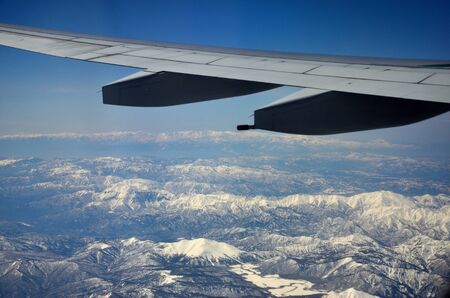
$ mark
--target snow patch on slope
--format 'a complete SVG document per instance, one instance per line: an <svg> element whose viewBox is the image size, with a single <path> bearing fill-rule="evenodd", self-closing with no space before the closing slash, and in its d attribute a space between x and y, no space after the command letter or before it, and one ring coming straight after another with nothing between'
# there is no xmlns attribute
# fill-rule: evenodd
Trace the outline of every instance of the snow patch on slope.
<svg viewBox="0 0 450 298"><path fill-rule="evenodd" d="M123 240L121 240L121 244L124 246L131 246L136 244L142 241L140 241L140 240L135 237L133 237Z"/></svg>
<svg viewBox="0 0 450 298"><path fill-rule="evenodd" d="M364 292L360 291L357 290L353 288L350 288L346 290L341 292L335 292L333 291L329 293L326 297L329 298L370 298L377 297L379 296L374 296Z"/></svg>
<svg viewBox="0 0 450 298"><path fill-rule="evenodd" d="M17 162L21 160L19 159L20 160L10 159L3 159L5 160L0 160L0 167L5 166L11 165L16 163Z"/></svg>
<svg viewBox="0 0 450 298"><path fill-rule="evenodd" d="M179 279L183 277L179 275L173 275L169 274L172 272L169 270L163 270L160 272L162 279L162 280L160 283L160 285L166 285L171 284L177 281Z"/></svg>
<svg viewBox="0 0 450 298"><path fill-rule="evenodd" d="M268 289L271 294L277 297L296 296L310 295L321 294L325 294L326 292L318 290L311 289L314 284L308 281L304 280L285 279L280 277L277 275L263 275L257 270L257 266L252 264L248 264L237 265L231 266L231 271L244 277L248 281L259 287Z"/></svg>
<svg viewBox="0 0 450 298"><path fill-rule="evenodd" d="M111 247L110 245L105 243L99 242L94 242L96 243L89 244L86 249L87 250L103 250Z"/></svg>
<svg viewBox="0 0 450 298"><path fill-rule="evenodd" d="M89 174L89 171L85 169L81 168L81 167L71 163L66 163L58 167L56 167L50 170L50 176L63 175L68 175L73 177L74 178L81 179L85 177L85 176Z"/></svg>

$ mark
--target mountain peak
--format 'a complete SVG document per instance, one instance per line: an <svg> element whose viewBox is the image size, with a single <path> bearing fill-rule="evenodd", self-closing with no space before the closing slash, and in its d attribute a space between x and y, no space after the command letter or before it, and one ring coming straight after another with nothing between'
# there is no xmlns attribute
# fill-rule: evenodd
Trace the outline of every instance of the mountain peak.
<svg viewBox="0 0 450 298"><path fill-rule="evenodd" d="M186 240L182 240L177 242L171 243L166 243L163 249L163 253L170 256L175 255L183 255L192 258L205 258L211 260L227 259L232 258L237 258L242 253L239 249L233 246L226 243L216 241L203 238L197 238L199 239Z"/></svg>

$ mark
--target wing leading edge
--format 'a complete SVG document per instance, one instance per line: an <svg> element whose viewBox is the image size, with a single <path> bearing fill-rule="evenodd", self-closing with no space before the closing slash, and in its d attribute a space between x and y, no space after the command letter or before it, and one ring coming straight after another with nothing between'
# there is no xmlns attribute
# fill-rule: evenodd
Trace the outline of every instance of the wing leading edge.
<svg viewBox="0 0 450 298"><path fill-rule="evenodd" d="M450 107L450 61L409 60L327 56L202 47L107 38L0 24L0 45L8 46L55 56L94 62L127 66L142 69L138 73L102 87L104 103L109 104L152 107L175 105L243 95L259 92L282 86L296 86L304 89L272 104L255 111L255 125L246 127L289 133L308 134L330 134L404 125L423 120L448 111Z"/></svg>

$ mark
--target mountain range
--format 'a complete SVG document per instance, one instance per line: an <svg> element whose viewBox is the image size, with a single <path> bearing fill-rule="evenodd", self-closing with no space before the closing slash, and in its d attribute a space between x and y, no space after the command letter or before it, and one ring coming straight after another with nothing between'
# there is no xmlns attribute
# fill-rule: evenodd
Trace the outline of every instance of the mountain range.
<svg viewBox="0 0 450 298"><path fill-rule="evenodd" d="M450 278L450 193L448 164L446 160L404 154L390 154L349 147L339 150L303 150L302 154L272 155L267 152L245 156L233 154L228 147L207 157L130 157L118 156L45 158L11 157L0 160L0 297L57 297L66 296L103 297L293 297L444 297ZM168 136L157 140L170 147L182 144Z"/></svg>

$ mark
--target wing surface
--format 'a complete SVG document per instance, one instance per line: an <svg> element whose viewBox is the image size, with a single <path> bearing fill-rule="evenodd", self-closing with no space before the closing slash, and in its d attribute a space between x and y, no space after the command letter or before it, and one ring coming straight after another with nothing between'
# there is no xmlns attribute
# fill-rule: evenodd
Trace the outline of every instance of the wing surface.
<svg viewBox="0 0 450 298"><path fill-rule="evenodd" d="M393 119L381 125L345 126L338 130L325 127L319 131L323 134L402 125L409 121L395 121L395 114L399 112L408 113L410 101L417 101L432 110L427 116L448 111L450 104L450 61L386 59L300 54L194 46L154 42L136 41L116 38L100 37L0 24L0 45L61 57L138 68L138 73L107 85L103 87L103 103L139 106L161 106L181 104L242 95L263 91L281 86L293 86L326 92L328 100L324 100L322 95L307 96L309 102L314 98L321 103L317 107L327 108L332 103L349 104L384 109L393 109ZM297 129L277 130L278 125L260 126L255 112L255 128L296 133L306 133ZM406 104L385 105L386 101L402 101ZM366 113L372 109L359 108L354 113ZM280 106L263 109L269 111L279 110ZM304 101L306 96L298 96L297 101ZM291 124L283 124L288 126L299 120L294 117ZM411 121L422 117L410 117ZM332 126L337 123L332 122L326 125ZM341 98L352 98L345 101Z"/></svg>

